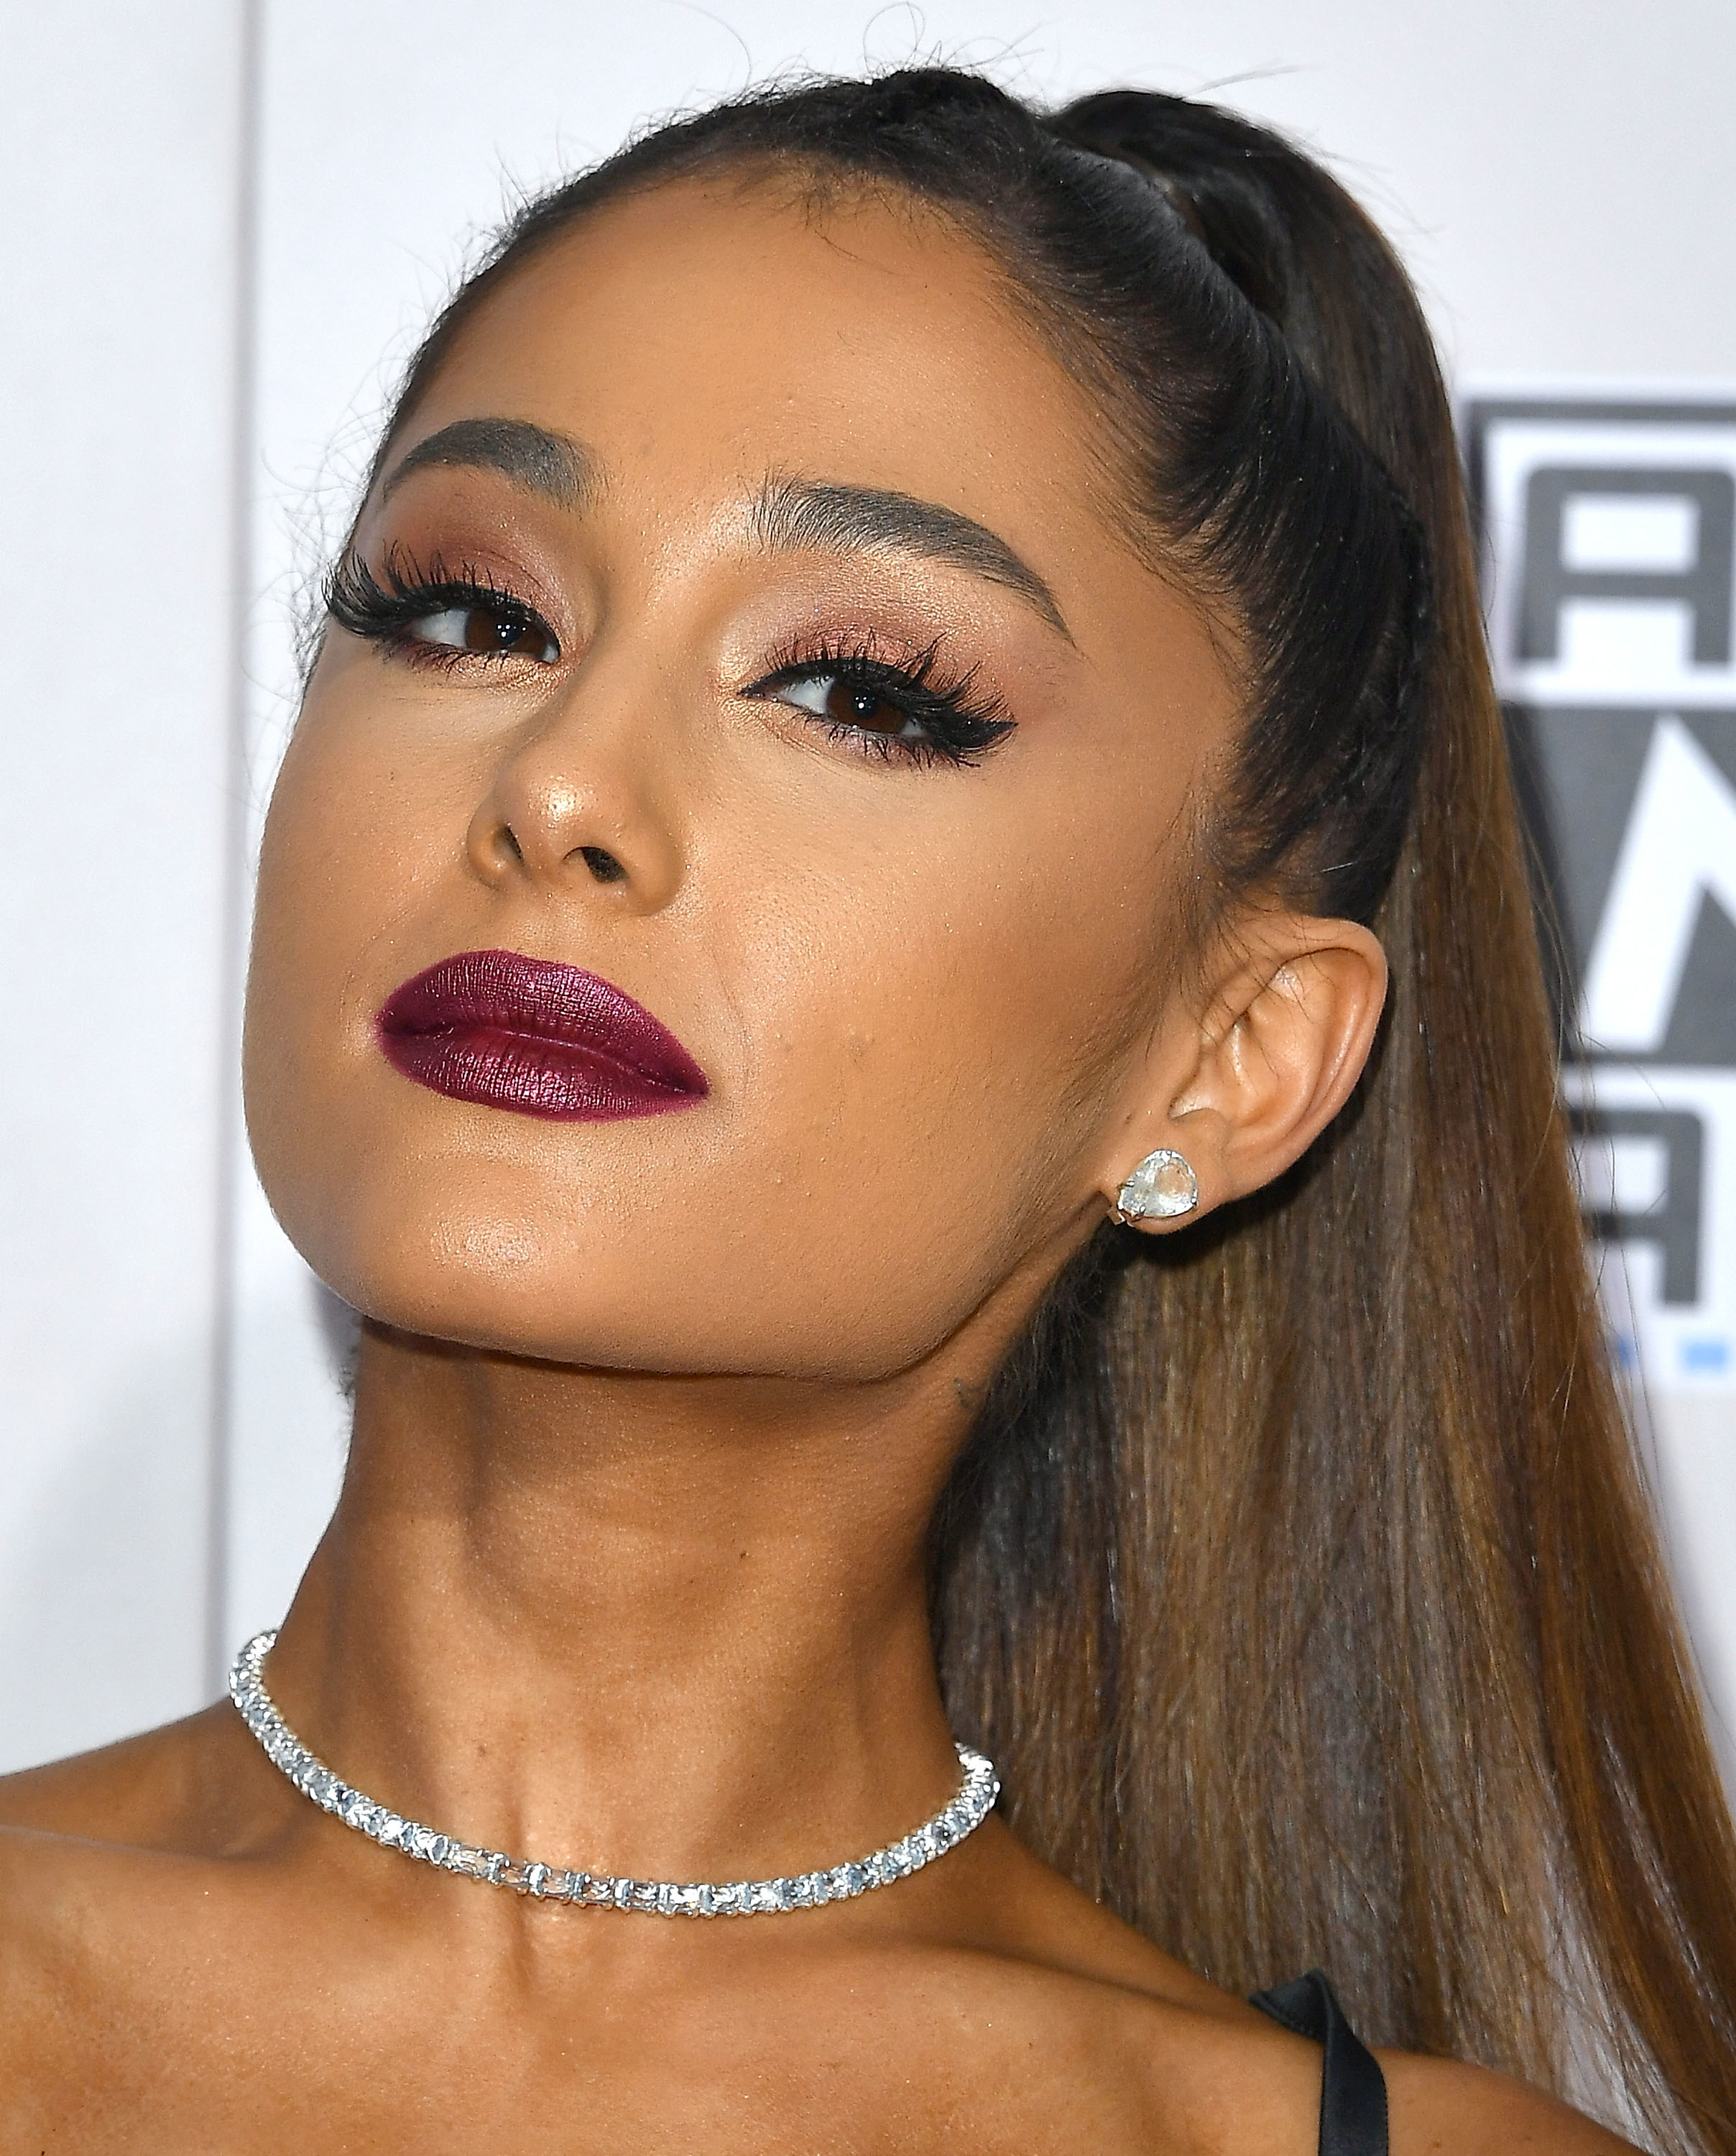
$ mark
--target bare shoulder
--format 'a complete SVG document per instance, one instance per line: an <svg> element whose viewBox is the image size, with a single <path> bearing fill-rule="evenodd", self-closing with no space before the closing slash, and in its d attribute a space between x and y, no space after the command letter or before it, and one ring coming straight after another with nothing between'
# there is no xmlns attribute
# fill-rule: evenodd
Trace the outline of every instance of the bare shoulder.
<svg viewBox="0 0 1736 2156"><path fill-rule="evenodd" d="M225 1702L177 1722L83 1754L0 1777L0 1831L49 1834L139 1848L192 1851L207 1843L213 1831L220 1833L238 1764L251 1740Z"/></svg>
<svg viewBox="0 0 1736 2156"><path fill-rule="evenodd" d="M210 1712L75 1757L0 1777L0 1955L12 2026L17 2026L18 1989L84 1950L92 1904L104 1901L119 1917L129 1911L166 1859L197 1856L210 1835L223 1778L218 1763L225 1738L215 1712Z"/></svg>
<svg viewBox="0 0 1736 2156"><path fill-rule="evenodd" d="M1317 2148L1323 2052L1242 1999L1204 1980L1019 1849L1011 1856L1027 1927L1022 1947L1042 1972L1044 2010L1092 2030L1098 2067L1144 2086L1165 2146L1272 2155L1292 2148L1313 2156ZM1391 2156L1632 2156L1631 2145L1564 2104L1503 2074L1448 2061L1385 2049L1376 2053L1388 2086Z"/></svg>
<svg viewBox="0 0 1736 2156"><path fill-rule="evenodd" d="M0 1778L0 2081L18 2046L38 2047L47 2030L65 2025L130 1957L141 1968L179 1912L207 1906L211 1857L224 1856L241 1836L228 1710L212 1709L177 1723L74 1758Z"/></svg>
<svg viewBox="0 0 1736 2156"><path fill-rule="evenodd" d="M1320 2046L1292 2034L1244 2002L1221 1993L1210 2004L1152 1999L1143 2013L1108 2012L1104 2020L1121 2039L1141 2042L1143 2056L1126 2062L1150 2087L1175 2147L1270 2156L1291 2148L1316 2156L1323 2057ZM1504 2074L1447 2060L1384 2050L1375 2052L1387 2085L1390 2156L1635 2156L1631 2144L1568 2105Z"/></svg>
<svg viewBox="0 0 1736 2156"><path fill-rule="evenodd" d="M1449 2150L1455 2156L1630 2156L1632 2145L1558 2100L1502 2074L1478 2067L1412 2054L1383 2051L1376 2054L1387 2082L1392 2156L1433 2156Z"/></svg>
<svg viewBox="0 0 1736 2156"><path fill-rule="evenodd" d="M981 1939L981 2020L1026 2056L1041 2056L1055 2076L1040 2102L1044 2116L1068 2118L1067 2146L1161 2149L1193 2156L1316 2156L1320 2081L1320 2051L1241 1999L1203 1979L1041 1862L997 1824L986 1837L983 1855L996 1862L1000 1892L981 1898L1001 1935ZM1007 2083L1016 2094L1028 2143L1033 2090L1028 2066Z"/></svg>

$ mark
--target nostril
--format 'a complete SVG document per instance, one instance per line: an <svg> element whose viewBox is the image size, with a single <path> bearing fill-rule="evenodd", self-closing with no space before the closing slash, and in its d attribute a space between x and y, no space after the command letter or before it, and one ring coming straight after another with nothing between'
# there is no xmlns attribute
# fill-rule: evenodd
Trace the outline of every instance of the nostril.
<svg viewBox="0 0 1736 2156"><path fill-rule="evenodd" d="M608 884L625 880L627 870L612 854L600 847L587 845L579 850L593 877L600 883Z"/></svg>

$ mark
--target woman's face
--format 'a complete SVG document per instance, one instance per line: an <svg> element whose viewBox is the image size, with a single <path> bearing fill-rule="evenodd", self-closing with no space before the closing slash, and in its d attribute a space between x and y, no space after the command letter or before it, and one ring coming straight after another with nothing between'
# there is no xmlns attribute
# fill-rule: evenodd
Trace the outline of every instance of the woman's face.
<svg viewBox="0 0 1736 2156"><path fill-rule="evenodd" d="M1052 1271L1142 1152L1134 1129L1153 1041L1187 1019L1170 1004L1190 788L1232 735L1235 699L1204 623L1114 535L1100 413L1020 320L981 254L935 219L878 205L802 210L722 182L675 185L599 213L488 301L412 416L360 521L345 627L330 629L274 798L266 834L246 1028L248 1122L265 1186L288 1231L319 1274L366 1313L418 1332L587 1365L868 1378L911 1365L996 1295ZM542 967L471 962L389 1000L438 962L472 952L516 952Z"/></svg>

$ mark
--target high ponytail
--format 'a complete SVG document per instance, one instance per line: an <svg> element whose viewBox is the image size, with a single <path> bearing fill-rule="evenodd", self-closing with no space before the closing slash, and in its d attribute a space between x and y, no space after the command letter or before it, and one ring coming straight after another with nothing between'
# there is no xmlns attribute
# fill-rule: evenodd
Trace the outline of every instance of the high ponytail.
<svg viewBox="0 0 1736 2156"><path fill-rule="evenodd" d="M990 252L1056 352L1101 394L1134 541L1230 615L1247 679L1240 757L1203 808L1185 901L1196 933L1238 901L1273 900L1372 923L1390 956L1393 991L1375 1052L1350 1106L1279 1185L1163 1240L1105 1226L1068 1270L997 1382L935 1522L932 1602L941 1678L956 1727L1000 1761L1012 1823L1034 1850L1208 1978L1244 1992L1321 1963L1371 2040L1505 2066L1677 2148L1736 2153L1736 1853L1589 1281L1555 1092L1553 1043L1447 400L1416 296L1379 233L1331 177L1273 134L1211 107L1148 93L1112 92L1043 116L969 74L924 70L760 93L660 131L523 210L434 329L407 378L388 443L488 293L581 215L623 192L722 166L803 192L889 188L937 207Z"/></svg>

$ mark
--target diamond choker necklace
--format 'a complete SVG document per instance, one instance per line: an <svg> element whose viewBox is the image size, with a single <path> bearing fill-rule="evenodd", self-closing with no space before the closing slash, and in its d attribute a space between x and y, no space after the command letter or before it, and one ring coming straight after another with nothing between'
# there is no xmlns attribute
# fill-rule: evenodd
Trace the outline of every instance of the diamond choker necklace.
<svg viewBox="0 0 1736 2156"><path fill-rule="evenodd" d="M714 1917L776 1913L849 1899L899 1880L944 1855L979 1827L996 1800L1001 1787L991 1762L965 1746L955 1746L965 1777L957 1795L935 1816L899 1841L855 1861L793 1877L718 1884L633 1880L524 1861L463 1842L397 1815L346 1784L299 1740L284 1721L263 1682L263 1665L278 1635L270 1630L255 1635L238 1654L229 1677L229 1697L270 1759L295 1787L325 1811L381 1845L444 1870L541 1899L667 1916Z"/></svg>

